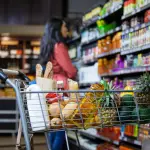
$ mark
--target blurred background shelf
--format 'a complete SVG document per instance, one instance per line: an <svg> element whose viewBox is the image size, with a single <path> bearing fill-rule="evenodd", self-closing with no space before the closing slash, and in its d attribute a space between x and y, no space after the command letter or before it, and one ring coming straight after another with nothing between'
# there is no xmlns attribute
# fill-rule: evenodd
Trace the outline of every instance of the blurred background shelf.
<svg viewBox="0 0 150 150"><path fill-rule="evenodd" d="M145 72L150 71L150 66L142 66L140 67L130 68L119 70L121 71L117 71L109 74L102 74L101 77L114 76L118 76L123 75L127 74L125 75L129 74L128 75L139 73L141 73Z"/></svg>
<svg viewBox="0 0 150 150"><path fill-rule="evenodd" d="M143 11L144 11L149 8L150 8L150 4L147 4L147 5L141 8L134 9L136 10L131 13L127 15L123 16L122 15L122 20L128 19L128 18L133 16L137 14L142 12Z"/></svg>
<svg viewBox="0 0 150 150"><path fill-rule="evenodd" d="M105 37L113 34L121 30L121 27L115 27L117 28L113 29L102 35L100 35L100 37L93 39L85 43L81 43L81 45L82 47L87 45L94 44L92 43L96 42L101 39L105 38Z"/></svg>
<svg viewBox="0 0 150 150"><path fill-rule="evenodd" d="M106 17L110 17L111 15L116 13L116 12L122 8L122 5L119 5L119 6L115 8L115 9L108 13L107 13L103 16L97 16L93 18L92 17L92 21L91 19L88 23L83 24L83 27L82 25L81 30L83 30L89 27L94 24L96 24L96 21L99 20L105 19Z"/></svg>
<svg viewBox="0 0 150 150"><path fill-rule="evenodd" d="M135 48L137 47L129 49L121 49L121 55L133 54L134 53L138 52L142 52L150 49L150 44L145 45L140 47Z"/></svg>

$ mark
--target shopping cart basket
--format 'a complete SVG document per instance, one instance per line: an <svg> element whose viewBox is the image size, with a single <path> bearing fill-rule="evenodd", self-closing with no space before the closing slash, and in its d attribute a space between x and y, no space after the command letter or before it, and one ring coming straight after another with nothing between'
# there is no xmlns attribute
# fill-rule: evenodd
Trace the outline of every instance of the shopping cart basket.
<svg viewBox="0 0 150 150"><path fill-rule="evenodd" d="M26 147L27 150L31 150L30 137L29 135L32 135L37 132L44 132L46 136L47 145L49 150L50 148L48 137L48 132L65 131L66 135L66 141L68 149L69 149L67 134L67 130L75 130L91 128L100 128L116 126L120 126L124 124L132 124L136 123L141 124L150 122L150 98L149 93L144 94L139 91L134 91L130 90L126 91L122 90L103 90L90 90L64 91L56 90L58 91L42 91L37 85L28 86L27 82L29 81L27 77L23 74L17 71L1 70L0 74L0 78L13 87L16 93L16 97L20 114L24 136ZM26 81L16 80L15 84L10 81L6 75L6 73L13 73L20 76L23 79ZM100 86L95 84L94 87Z"/></svg>

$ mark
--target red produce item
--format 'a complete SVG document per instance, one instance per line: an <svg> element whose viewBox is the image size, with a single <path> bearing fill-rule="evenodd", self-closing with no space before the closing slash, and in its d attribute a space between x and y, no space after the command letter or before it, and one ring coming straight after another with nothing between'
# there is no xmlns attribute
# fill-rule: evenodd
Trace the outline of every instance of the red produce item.
<svg viewBox="0 0 150 150"><path fill-rule="evenodd" d="M47 102L51 104L57 102L61 99L62 99L61 95L54 93L48 93L46 96Z"/></svg>

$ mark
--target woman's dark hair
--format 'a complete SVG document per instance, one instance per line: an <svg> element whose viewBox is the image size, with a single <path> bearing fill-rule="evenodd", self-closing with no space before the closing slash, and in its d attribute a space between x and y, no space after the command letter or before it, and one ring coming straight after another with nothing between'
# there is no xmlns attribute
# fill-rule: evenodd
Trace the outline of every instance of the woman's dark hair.
<svg viewBox="0 0 150 150"><path fill-rule="evenodd" d="M54 49L54 45L57 43L63 42L64 44L64 40L61 33L61 28L64 21L60 19L56 18L52 18L51 20L46 23L45 28L44 34L41 40L41 44L40 57L40 64L44 65L49 61L52 56L53 58Z"/></svg>

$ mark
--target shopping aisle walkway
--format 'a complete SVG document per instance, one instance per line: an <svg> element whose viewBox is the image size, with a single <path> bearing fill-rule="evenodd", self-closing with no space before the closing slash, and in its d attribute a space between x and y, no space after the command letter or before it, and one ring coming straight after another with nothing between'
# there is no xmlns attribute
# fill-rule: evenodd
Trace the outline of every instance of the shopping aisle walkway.
<svg viewBox="0 0 150 150"><path fill-rule="evenodd" d="M0 135L0 150L15 150L15 137L9 136L4 136ZM46 146L45 137L42 135L36 135L34 138L34 143L35 147L34 145L35 150L47 150Z"/></svg>

